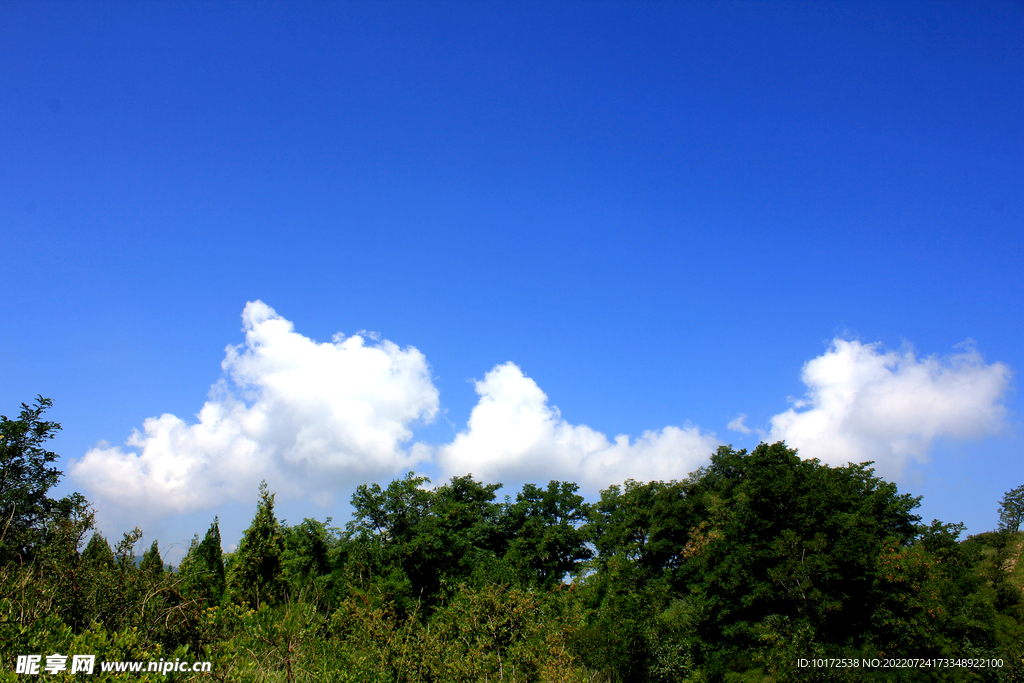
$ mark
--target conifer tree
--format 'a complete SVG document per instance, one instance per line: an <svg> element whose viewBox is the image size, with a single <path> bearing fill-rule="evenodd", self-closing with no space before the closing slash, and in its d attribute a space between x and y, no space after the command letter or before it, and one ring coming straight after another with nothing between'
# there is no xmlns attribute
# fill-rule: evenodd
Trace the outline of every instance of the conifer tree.
<svg viewBox="0 0 1024 683"><path fill-rule="evenodd" d="M260 485L260 499L253 522L246 531L234 556L227 582L227 588L233 601L248 604L257 610L261 604L276 604L283 598L285 582L283 575L282 558L284 551L284 538L274 512L274 494L269 493L265 479Z"/></svg>
<svg viewBox="0 0 1024 683"><path fill-rule="evenodd" d="M99 533L94 533L82 554L82 564L81 583L83 612L76 621L83 625L95 621L104 622L117 611L117 603L121 602L118 591L120 574L116 570L116 563L114 553L108 541Z"/></svg>
<svg viewBox="0 0 1024 683"><path fill-rule="evenodd" d="M108 542L99 532L93 534L82 554L82 559L86 562L96 567L105 567L112 568L115 563L113 551Z"/></svg>
<svg viewBox="0 0 1024 683"><path fill-rule="evenodd" d="M213 605L219 604L225 591L225 569L219 529L219 517L216 517L201 543L197 533L192 540L189 550L179 567L179 575L184 579L183 584L185 592L194 598L201 599Z"/></svg>
<svg viewBox="0 0 1024 683"><path fill-rule="evenodd" d="M219 517L215 517L214 521L197 549L197 558L207 572L207 585L211 602L219 603L224 592L226 582L225 571L219 526Z"/></svg>
<svg viewBox="0 0 1024 683"><path fill-rule="evenodd" d="M163 562L158 549L158 541L154 540L151 546L143 555L140 565L140 569L144 575L150 577L154 580L158 580L162 577L164 569Z"/></svg>
<svg viewBox="0 0 1024 683"><path fill-rule="evenodd" d="M198 562L197 548L200 542L198 533L196 533L191 540L188 551L179 564L177 571L178 576L181 581L182 591L193 598L207 598L205 588L207 581L206 573Z"/></svg>

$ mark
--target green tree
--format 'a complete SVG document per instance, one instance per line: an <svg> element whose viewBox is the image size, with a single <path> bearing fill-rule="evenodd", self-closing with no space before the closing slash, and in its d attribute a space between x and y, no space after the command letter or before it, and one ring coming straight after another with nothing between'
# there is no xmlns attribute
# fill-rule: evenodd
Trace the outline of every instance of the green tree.
<svg viewBox="0 0 1024 683"><path fill-rule="evenodd" d="M118 590L120 576L117 567L113 550L107 540L100 533L94 533L81 555L82 565L82 613L69 621L77 626L84 626L94 621L104 623L109 621L109 616L117 613L123 602Z"/></svg>
<svg viewBox="0 0 1024 683"><path fill-rule="evenodd" d="M415 611L425 582L432 582L432 577L418 577L419 586L412 585L416 566L421 564L414 548L421 524L429 511L431 494L421 487L431 480L410 472L402 479L392 481L385 489L376 483L358 486L351 500L354 511L353 519L346 526L346 534L352 541L352 552L349 559L350 569L359 584L367 585L372 584L375 590L396 600L403 615Z"/></svg>
<svg viewBox="0 0 1024 683"><path fill-rule="evenodd" d="M782 442L760 445L750 453L721 446L707 469L697 479L688 495L694 525L681 551L685 560L672 576L676 592L690 591L706 600L706 617L699 627L707 642L716 644L706 651L706 662L712 671L744 670L752 666L753 654L774 636L775 625L786 624L783 636L806 630L814 641L832 646L862 646L884 627L878 612L886 602L877 589L886 571L879 558L901 558L921 532L920 517L912 513L920 499L899 493L896 486L875 476L868 463L833 468L800 456ZM914 590L908 582L886 584L887 595ZM916 554L922 567L933 562L924 551ZM887 634L886 639L899 643L899 635Z"/></svg>
<svg viewBox="0 0 1024 683"><path fill-rule="evenodd" d="M376 538L384 542L393 542L410 538L413 530L427 513L431 494L421 487L430 482L429 478L417 476L411 471L402 479L393 481L384 490L377 483L358 486L351 500L354 510L354 519L345 526L349 534L365 538Z"/></svg>
<svg viewBox="0 0 1024 683"><path fill-rule="evenodd" d="M691 480L665 482L653 481L644 483L627 480L622 488L616 485L602 492L600 501L592 508L590 521L586 530L600 555L598 565L613 558L634 563L643 576L651 578L666 570L677 568L686 555L680 549L688 542L691 527L696 523L687 495L694 486Z"/></svg>
<svg viewBox="0 0 1024 683"><path fill-rule="evenodd" d="M499 558L502 541L498 524L500 505L495 502L495 492L502 484L482 484L468 475L454 478L430 492L428 512L417 527L413 543L415 562L406 566L413 580L414 589L430 596L443 586L452 587L470 579L474 572L482 573L493 567Z"/></svg>
<svg viewBox="0 0 1024 683"><path fill-rule="evenodd" d="M42 415L52 404L52 400L39 396L33 408L24 403L17 421L0 415L0 565L18 556L24 561L31 560L47 541L68 536L68 529L62 528L73 521L82 533L93 526L87 502L78 492L58 500L47 497L49 490L58 483L63 473L50 465L59 458L56 453L45 449L45 445L61 428L60 423L43 420Z"/></svg>
<svg viewBox="0 0 1024 683"><path fill-rule="evenodd" d="M470 578L474 572L484 573L494 568L501 554L502 541L499 524L500 506L494 500L499 484L484 485L468 476L458 477L432 491L420 488L430 480L410 472L402 480L393 480L385 490L376 484L359 486L352 499L356 518L346 526L348 537L353 541L350 562L360 575L372 578L377 590L394 596L403 615L417 609L421 602L427 614L440 596L442 587L452 587Z"/></svg>
<svg viewBox="0 0 1024 683"><path fill-rule="evenodd" d="M588 546L589 534L583 526L589 519L590 507L576 492L579 488L575 483L551 481L545 490L527 483L516 497L515 503L508 506L504 516L510 542L505 558L526 579L526 583L546 590L562 583L566 574L573 572L585 561L594 555Z"/></svg>
<svg viewBox="0 0 1024 683"><path fill-rule="evenodd" d="M308 600L321 601L330 581L333 567L332 551L340 542L335 529L329 526L331 519L323 523L307 517L297 526L283 526L282 531L284 538L285 550L282 562L289 592L294 597L306 592Z"/></svg>
<svg viewBox="0 0 1024 683"><path fill-rule="evenodd" d="M284 597L285 583L283 575L282 558L284 554L284 538L274 512L274 494L269 493L266 481L260 483L260 498L253 522L246 531L232 560L231 569L227 578L227 588L233 601L247 603L257 610L262 604L275 605Z"/></svg>
<svg viewBox="0 0 1024 683"><path fill-rule="evenodd" d="M108 541L98 532L93 535L82 553L82 560L92 565L103 567L113 568L115 561L113 552Z"/></svg>
<svg viewBox="0 0 1024 683"><path fill-rule="evenodd" d="M219 517L215 516L214 520L198 547L196 557L205 572L205 583L210 601L215 604L219 603L226 587L226 579L221 537L219 529Z"/></svg>
<svg viewBox="0 0 1024 683"><path fill-rule="evenodd" d="M590 522L585 529L599 554L589 563L593 572L581 582L592 613L588 625L578 634L577 650L589 665L617 681L682 680L686 675L677 675L691 660L689 645L677 642L691 635L690 623L701 613L699 596L683 595L684 601L672 608L671 575L684 559L689 529L695 525L687 496L693 485L688 481L638 482L628 479L623 487L613 486L601 492L601 499L591 510Z"/></svg>
<svg viewBox="0 0 1024 683"><path fill-rule="evenodd" d="M192 598L200 599L211 605L219 604L225 591L226 577L219 527L219 518L215 517L203 540L199 541L198 534L193 538L188 552L179 566L178 573L182 581L184 592Z"/></svg>
<svg viewBox="0 0 1024 683"><path fill-rule="evenodd" d="M929 631L943 595L955 596L971 583L956 573L955 526L933 525L924 544L919 517L912 512L920 502L874 475L869 463L835 468L804 459L782 443L761 444L752 452L721 447L707 466L681 482L630 483L604 491L589 525L598 554L582 584L592 612L587 627L579 633L578 652L595 668L620 681L681 680L699 667L710 681L733 677L788 679L794 647L806 654L825 650L852 653L884 643L887 651L943 652L943 637Z"/></svg>
<svg viewBox="0 0 1024 683"><path fill-rule="evenodd" d="M154 540L151 546L143 555L140 565L140 569L144 575L157 582L163 575L164 571L164 565L158 549L158 541Z"/></svg>
<svg viewBox="0 0 1024 683"><path fill-rule="evenodd" d="M1005 493L999 507L999 529L1002 531L1007 531L1014 533L1018 532L1021 524L1024 519L1024 485L1015 488Z"/></svg>

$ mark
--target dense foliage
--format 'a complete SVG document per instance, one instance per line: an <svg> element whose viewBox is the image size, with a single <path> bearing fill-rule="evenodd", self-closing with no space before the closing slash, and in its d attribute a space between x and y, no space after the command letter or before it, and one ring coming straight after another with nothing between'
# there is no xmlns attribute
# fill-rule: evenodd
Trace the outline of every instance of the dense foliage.
<svg viewBox="0 0 1024 683"><path fill-rule="evenodd" d="M595 504L587 504L570 481L526 486L513 497L497 498L501 486L459 476L436 487L412 473L387 485L363 484L352 497L355 514L343 530L310 518L291 526L276 519L273 495L264 482L253 520L233 554L223 554L218 520L193 541L179 568L166 567L156 541L138 558L141 531L134 529L113 547L93 528L92 514L80 495L53 501L46 494L60 476L43 444L60 426L40 419L50 402L42 398L15 421L4 418L0 504L6 522L0 544L0 680L13 680L17 654L94 653L101 660L212 660L210 674L171 674L180 680L413 682L528 681L632 682L695 681L1007 681L1024 679L1024 586L1016 488L1003 500L1000 530L960 540L961 524L923 523L914 512L920 502L875 475L868 464L831 467L800 457L783 443L761 444L751 452L721 447L706 467L679 481L633 482L607 488ZM800 658L883 659L887 657L1003 659L1002 668L800 668ZM97 673L97 681L125 675Z"/></svg>

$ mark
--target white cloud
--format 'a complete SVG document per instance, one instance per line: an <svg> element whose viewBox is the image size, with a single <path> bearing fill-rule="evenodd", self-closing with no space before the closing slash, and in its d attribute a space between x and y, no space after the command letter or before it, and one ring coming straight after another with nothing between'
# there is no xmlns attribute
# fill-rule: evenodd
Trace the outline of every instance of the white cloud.
<svg viewBox="0 0 1024 683"><path fill-rule="evenodd" d="M748 416L745 414L740 414L727 424L727 429L744 434L749 434L753 431L744 423Z"/></svg>
<svg viewBox="0 0 1024 683"><path fill-rule="evenodd" d="M272 489L289 498L309 496L323 504L340 489L435 464L442 478L472 473L478 480L543 483L550 479L570 480L591 491L626 480L678 479L706 463L720 441L690 424L612 438L587 426L568 423L537 384L511 362L496 366L474 385L479 397L466 426L450 443L434 447L412 442L412 425L439 415L439 397L423 353L385 340L338 336L320 344L294 331L293 325L260 301L248 303L243 313L244 344L226 348L222 374L193 423L170 414L148 418L121 448L101 442L68 470L108 516L110 507L154 517L205 510L231 500L251 502L259 480L266 477ZM768 440L784 439L806 456L835 465L874 459L882 475L897 478L912 461L924 462L936 438L981 436L997 432L1005 419L1002 402L1011 374L1003 363L986 364L970 345L947 357L917 359L912 350L885 352L877 345L836 339L828 352L806 363L802 371L808 394L795 407L772 418ZM727 425L733 432L752 433L741 413Z"/></svg>
<svg viewBox="0 0 1024 683"><path fill-rule="evenodd" d="M548 405L547 397L534 380L524 376L519 367L510 362L494 367L475 387L480 399L472 411L467 428L458 434L452 443L437 449L437 461L446 476L472 473L477 480L494 481L510 478L519 481L544 482L551 479L570 480L591 488L604 487L631 478L640 480L681 478L707 461L719 442L711 435L703 433L696 427L666 427L659 431L648 431L631 443L629 437L620 435L612 442L603 434L585 425L572 425L562 418L558 409Z"/></svg>
<svg viewBox="0 0 1024 683"><path fill-rule="evenodd" d="M211 507L228 499L251 500L257 482L265 477L274 489L288 495L323 494L330 489L410 468L430 454L419 444L407 451L402 446L413 437L409 427L416 419L431 421L438 413L439 399L425 356L413 347L402 349L387 340L367 346L363 337L336 335L332 342L318 343L294 331L293 325L260 301L248 303L242 313L245 344L228 347L222 366L224 377L210 389L210 397L192 424L170 414L150 418L127 441L128 450L100 443L69 468L72 475L95 497L107 503L148 511L153 514L190 512Z"/></svg>
<svg viewBox="0 0 1024 683"><path fill-rule="evenodd" d="M874 460L879 473L888 477L900 477L912 461L925 462L935 439L943 437L960 438L979 437L999 432L1006 412L1001 402L1012 377L1009 368L1001 363L987 364L969 342L962 345L957 353L942 357L916 358L912 349L883 352L878 345L836 339L826 353L804 364L802 379L808 388L806 398L771 419L771 441L783 439L790 445L797 447L804 458L816 458L833 465Z"/></svg>

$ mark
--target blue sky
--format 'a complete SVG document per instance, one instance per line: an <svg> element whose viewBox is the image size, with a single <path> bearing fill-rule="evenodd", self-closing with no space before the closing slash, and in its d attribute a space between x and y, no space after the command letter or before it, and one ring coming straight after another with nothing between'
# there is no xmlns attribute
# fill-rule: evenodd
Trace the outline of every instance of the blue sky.
<svg viewBox="0 0 1024 683"><path fill-rule="evenodd" d="M589 495L627 477L682 477L722 442L748 448L778 437L825 461L876 460L883 473L923 500L922 514L988 531L1003 492L1024 482L1016 377L1024 366L1021 342L1024 250L1024 6L1009 2L917 3L213 3L7 2L0 5L0 315L0 410L11 417L38 393L54 399L65 490L81 490L93 501L109 536L135 525L180 550L219 513L227 540L238 537L251 517L258 479L267 477L288 520L331 515L343 523L354 484L420 471L437 479L470 471L515 491L522 481L577 480Z"/></svg>

